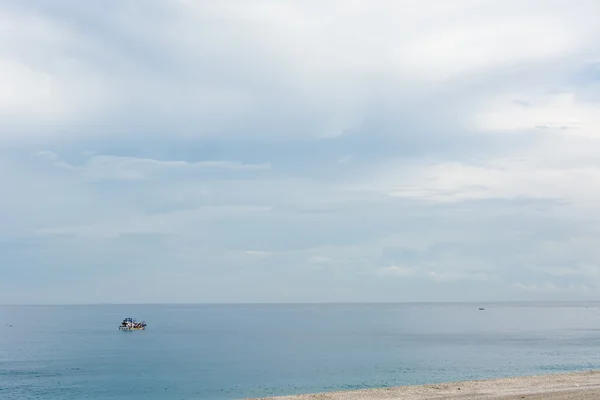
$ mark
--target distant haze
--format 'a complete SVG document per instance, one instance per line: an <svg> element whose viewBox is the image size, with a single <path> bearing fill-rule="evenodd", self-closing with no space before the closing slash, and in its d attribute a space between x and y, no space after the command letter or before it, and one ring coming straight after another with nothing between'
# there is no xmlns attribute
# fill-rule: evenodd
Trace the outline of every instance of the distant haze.
<svg viewBox="0 0 600 400"><path fill-rule="evenodd" d="M0 303L406 301L527 300L587 300L600 296L600 1L511 0L399 1L370 0L144 1L0 0Z"/></svg>

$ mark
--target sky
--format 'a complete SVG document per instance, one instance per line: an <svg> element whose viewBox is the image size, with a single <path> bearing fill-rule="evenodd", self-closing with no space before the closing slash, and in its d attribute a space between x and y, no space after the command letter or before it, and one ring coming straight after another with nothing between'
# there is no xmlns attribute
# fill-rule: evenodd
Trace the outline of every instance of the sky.
<svg viewBox="0 0 600 400"><path fill-rule="evenodd" d="M131 0L0 0L0 303L319 302L590 300L600 297L600 27L598 0L257 0L253 1Z"/></svg>

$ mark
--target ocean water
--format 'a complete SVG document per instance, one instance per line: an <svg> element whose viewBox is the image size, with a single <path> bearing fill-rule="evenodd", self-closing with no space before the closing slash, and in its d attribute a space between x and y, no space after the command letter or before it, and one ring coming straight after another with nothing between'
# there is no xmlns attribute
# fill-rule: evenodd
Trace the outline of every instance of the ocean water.
<svg viewBox="0 0 600 400"><path fill-rule="evenodd" d="M598 303L524 304L360 304L286 305L184 305L0 306L0 400L128 399L226 399L390 386L596 369L600 369L600 309ZM126 315L148 322L148 330L139 332L121 332L116 328Z"/></svg>

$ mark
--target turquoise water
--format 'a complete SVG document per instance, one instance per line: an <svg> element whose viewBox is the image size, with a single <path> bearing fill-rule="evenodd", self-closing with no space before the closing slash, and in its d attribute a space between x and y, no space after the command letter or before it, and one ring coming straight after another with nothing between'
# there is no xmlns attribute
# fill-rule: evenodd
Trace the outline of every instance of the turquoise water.
<svg viewBox="0 0 600 400"><path fill-rule="evenodd" d="M211 305L11 306L0 307L0 399L62 399L224 399L387 386L592 369L600 368L600 305L587 304L385 304L307 305ZM123 318L129 315L148 322L148 330L140 332L121 332L116 328Z"/></svg>

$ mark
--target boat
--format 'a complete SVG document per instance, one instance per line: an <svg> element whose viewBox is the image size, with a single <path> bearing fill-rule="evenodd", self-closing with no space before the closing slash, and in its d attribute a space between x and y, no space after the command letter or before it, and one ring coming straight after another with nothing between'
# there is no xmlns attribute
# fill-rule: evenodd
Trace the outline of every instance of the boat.
<svg viewBox="0 0 600 400"><path fill-rule="evenodd" d="M479 311L481 311L485 310L482 306L481 308L480 306Z"/></svg>
<svg viewBox="0 0 600 400"><path fill-rule="evenodd" d="M119 327L119 330L124 331L132 331L145 330L146 326L147 326L145 321L139 322L138 322L134 319L130 317L124 319Z"/></svg>

